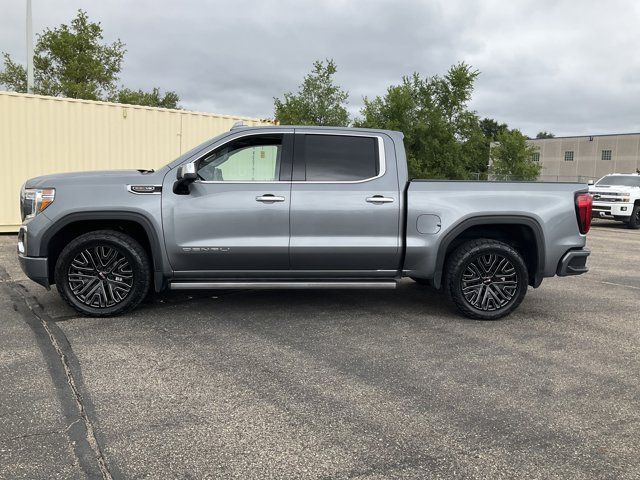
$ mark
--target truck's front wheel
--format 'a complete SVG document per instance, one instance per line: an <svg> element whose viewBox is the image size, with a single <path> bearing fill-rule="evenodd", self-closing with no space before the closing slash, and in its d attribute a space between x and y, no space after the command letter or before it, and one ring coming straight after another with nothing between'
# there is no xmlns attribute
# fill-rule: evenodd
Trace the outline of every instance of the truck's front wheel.
<svg viewBox="0 0 640 480"><path fill-rule="evenodd" d="M139 242L125 234L110 229L85 233L72 241L61 252L55 265L55 283L60 294L67 303L82 314L93 316L109 316L121 314L134 308L146 297L150 286L151 268L146 252Z"/></svg>
<svg viewBox="0 0 640 480"><path fill-rule="evenodd" d="M528 273L526 263L518 251L503 242L489 239L478 239L469 241L461 245L449 256L445 271L445 289L447 294L461 313L470 318L482 320L493 320L509 315L522 301L526 294L528 283Z"/></svg>
<svg viewBox="0 0 640 480"><path fill-rule="evenodd" d="M633 209L631 217L630 216L629 221L627 224L629 228L634 229L640 229L640 205L635 205Z"/></svg>

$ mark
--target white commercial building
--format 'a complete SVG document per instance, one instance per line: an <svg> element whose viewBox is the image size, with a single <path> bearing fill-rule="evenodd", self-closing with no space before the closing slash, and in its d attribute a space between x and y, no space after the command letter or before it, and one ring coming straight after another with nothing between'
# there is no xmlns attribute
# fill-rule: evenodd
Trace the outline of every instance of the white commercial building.
<svg viewBox="0 0 640 480"><path fill-rule="evenodd" d="M561 137L546 139L532 139L528 142L539 150L534 155L534 161L539 161L542 166L540 180L547 181L587 181L593 179L597 179L609 173L634 173L640 169L640 133Z"/></svg>

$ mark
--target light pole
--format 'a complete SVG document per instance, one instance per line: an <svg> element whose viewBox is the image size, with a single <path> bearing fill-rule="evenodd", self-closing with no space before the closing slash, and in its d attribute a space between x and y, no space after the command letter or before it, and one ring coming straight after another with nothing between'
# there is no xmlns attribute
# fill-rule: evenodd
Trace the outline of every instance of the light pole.
<svg viewBox="0 0 640 480"><path fill-rule="evenodd" d="M32 15L31 0L27 0L26 9L27 7L26 16L26 29L27 51L27 93L33 93L34 78L33 59L33 46L32 23Z"/></svg>

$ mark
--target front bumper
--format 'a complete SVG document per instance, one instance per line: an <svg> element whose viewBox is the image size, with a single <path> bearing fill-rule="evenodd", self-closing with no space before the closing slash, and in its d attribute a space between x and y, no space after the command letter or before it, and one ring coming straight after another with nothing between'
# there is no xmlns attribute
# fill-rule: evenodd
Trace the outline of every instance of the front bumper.
<svg viewBox="0 0 640 480"><path fill-rule="evenodd" d="M48 289L50 288L49 279L48 261L47 257L29 257L22 254L18 254L20 265L24 273L32 280Z"/></svg>
<svg viewBox="0 0 640 480"><path fill-rule="evenodd" d="M611 202L593 202L592 211L592 218L604 218L613 219L616 217L624 217L631 216L633 209L633 203Z"/></svg>
<svg viewBox="0 0 640 480"><path fill-rule="evenodd" d="M585 248L569 250L561 259L558 265L557 272L557 276L564 276L579 275L588 272L588 268L586 265L587 258L591 253L589 249Z"/></svg>

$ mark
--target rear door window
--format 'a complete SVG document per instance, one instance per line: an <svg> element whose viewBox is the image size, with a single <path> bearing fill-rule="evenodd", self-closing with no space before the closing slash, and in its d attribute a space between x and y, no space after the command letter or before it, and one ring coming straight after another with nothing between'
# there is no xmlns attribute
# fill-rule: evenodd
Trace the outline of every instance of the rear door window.
<svg viewBox="0 0 640 480"><path fill-rule="evenodd" d="M358 181L373 178L380 174L380 166L377 137L334 135L320 135L306 134L297 145L301 145L301 153L304 160L306 181Z"/></svg>

